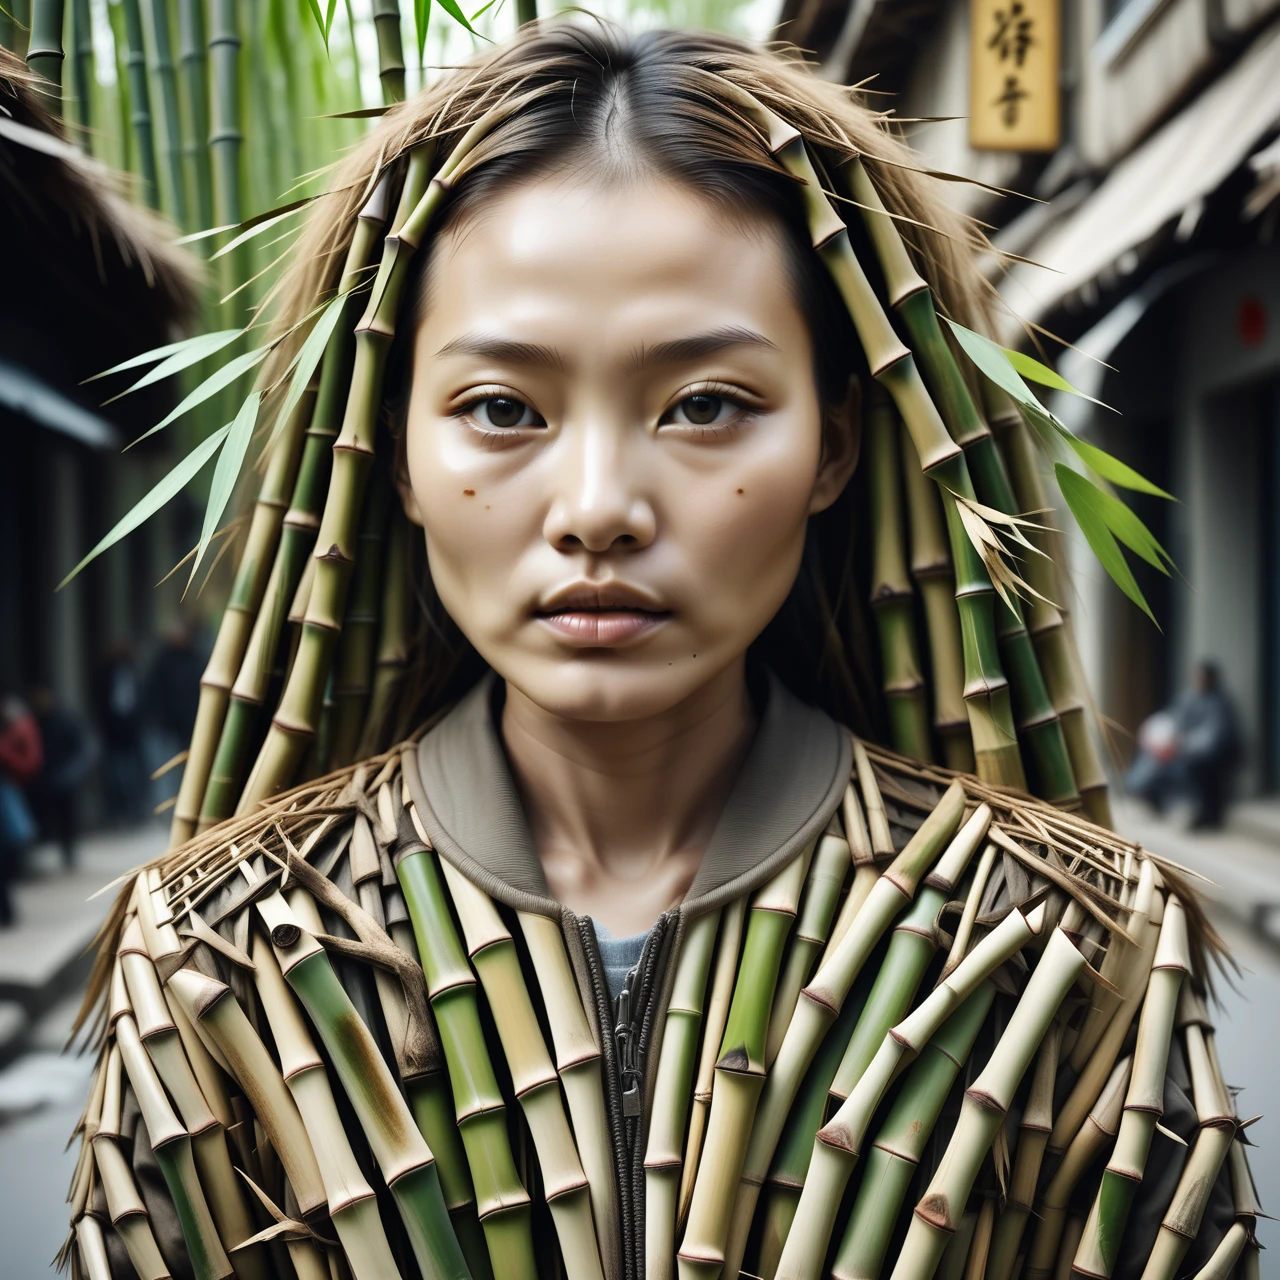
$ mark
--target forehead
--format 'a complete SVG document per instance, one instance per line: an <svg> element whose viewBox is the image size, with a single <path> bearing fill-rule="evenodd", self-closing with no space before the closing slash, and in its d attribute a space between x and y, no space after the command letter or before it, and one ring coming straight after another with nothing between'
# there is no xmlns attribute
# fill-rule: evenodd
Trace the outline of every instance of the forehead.
<svg viewBox="0 0 1280 1280"><path fill-rule="evenodd" d="M422 329L445 342L457 330L519 328L521 339L547 341L552 329L560 339L589 338L594 345L643 340L675 328L749 325L778 345L808 342L807 326L796 302L794 281L782 229L758 216L731 216L694 192L659 178L603 186L555 175L515 186L441 236L431 251L422 312Z"/></svg>

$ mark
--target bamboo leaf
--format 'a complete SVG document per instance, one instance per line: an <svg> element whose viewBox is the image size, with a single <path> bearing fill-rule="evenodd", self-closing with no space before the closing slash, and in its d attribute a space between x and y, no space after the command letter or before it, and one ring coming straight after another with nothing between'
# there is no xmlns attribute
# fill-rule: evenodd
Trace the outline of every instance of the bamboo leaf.
<svg viewBox="0 0 1280 1280"><path fill-rule="evenodd" d="M301 208L312 202L316 197L307 196L280 206L273 207L237 223L231 223L209 228L180 237L173 243L184 244L197 242L230 231L243 231Z"/></svg>
<svg viewBox="0 0 1280 1280"><path fill-rule="evenodd" d="M160 509L194 478L221 445L231 429L230 424L215 431L180 462L137 503L116 525L74 568L59 584L60 589L77 576L83 568L139 526Z"/></svg>
<svg viewBox="0 0 1280 1280"><path fill-rule="evenodd" d="M1005 349L988 338L949 319L948 323L965 353L983 374L1025 407L1033 406L1042 413L1046 412L1012 364Z"/></svg>
<svg viewBox="0 0 1280 1280"><path fill-rule="evenodd" d="M1112 409L1109 405L1079 390L1054 370L1027 354L1008 348L1001 348L1007 358L1014 368L1023 378L1062 392L1073 395L1105 408Z"/></svg>
<svg viewBox="0 0 1280 1280"><path fill-rule="evenodd" d="M243 231L224 245L213 254L211 259L216 259L229 253L241 245L263 233L275 225L297 212L301 205L296 205L291 208L287 208L273 216L259 222L255 226Z"/></svg>
<svg viewBox="0 0 1280 1280"><path fill-rule="evenodd" d="M326 307L299 350L292 364L292 373L288 390L275 420L271 437L272 442L289 420L317 369L337 325L342 319L348 294L340 293Z"/></svg>
<svg viewBox="0 0 1280 1280"><path fill-rule="evenodd" d="M248 352L236 357L220 368L184 398L164 419L135 440L129 448L166 427L193 408L209 399L260 363L272 349L268 346Z"/></svg>
<svg viewBox="0 0 1280 1280"><path fill-rule="evenodd" d="M334 17L336 9L336 0L328 0L328 4L325 17L325 37L326 49L328 44L328 37L331 32Z"/></svg>
<svg viewBox="0 0 1280 1280"><path fill-rule="evenodd" d="M1084 495L1080 486L1090 483L1062 464L1056 464L1055 469L1064 499L1093 551L1116 585L1155 623L1155 618L1115 539L1105 523Z"/></svg>
<svg viewBox="0 0 1280 1280"><path fill-rule="evenodd" d="M324 14L321 10L318 0L307 0L308 7L325 44L326 52L328 49L328 28Z"/></svg>
<svg viewBox="0 0 1280 1280"><path fill-rule="evenodd" d="M1100 448L1063 431L1069 445L1084 462L1097 474L1111 483L1124 488L1175 501L1174 496L1149 481L1126 464Z"/></svg>
<svg viewBox="0 0 1280 1280"><path fill-rule="evenodd" d="M420 68L424 65L425 55L425 46L429 29L431 0L414 0L414 12L419 64Z"/></svg>
<svg viewBox="0 0 1280 1280"><path fill-rule="evenodd" d="M184 344L184 350L172 354L126 389L103 403L109 404L131 393L182 371L214 355L236 340L244 332L239 329L230 329L202 335L197 339Z"/></svg>
<svg viewBox="0 0 1280 1280"><path fill-rule="evenodd" d="M1069 485L1082 501L1087 503L1119 541L1162 572L1168 574L1167 564L1172 565L1172 559L1144 524L1128 506L1084 477L1060 465L1058 483Z"/></svg>
<svg viewBox="0 0 1280 1280"><path fill-rule="evenodd" d="M442 8L471 34L488 43L492 43L489 39L477 31L471 24L455 0L435 0Z"/></svg>
<svg viewBox="0 0 1280 1280"><path fill-rule="evenodd" d="M256 421L262 392L254 391L245 400L229 428L228 434L219 455L212 481L199 544L189 573L188 588L193 580L211 540L218 527L232 494L246 455Z"/></svg>
<svg viewBox="0 0 1280 1280"><path fill-rule="evenodd" d="M157 361L201 343L212 335L202 332L189 338L148 350L84 380L87 383L124 371Z"/></svg>

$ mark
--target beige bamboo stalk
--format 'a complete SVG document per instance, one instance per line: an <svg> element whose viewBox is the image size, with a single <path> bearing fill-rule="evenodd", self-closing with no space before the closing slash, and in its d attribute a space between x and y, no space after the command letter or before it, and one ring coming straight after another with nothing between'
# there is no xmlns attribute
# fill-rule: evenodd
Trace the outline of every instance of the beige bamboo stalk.
<svg viewBox="0 0 1280 1280"><path fill-rule="evenodd" d="M876 880L844 937L802 993L763 1091L751 1130L734 1207L739 1219L751 1217L784 1126L806 1071L872 950L904 906L913 902L918 886L959 827L966 801L963 787L958 782L951 785L893 863ZM880 796L875 786L862 788L874 843L889 836L882 809L878 817L868 795ZM859 760L859 744L855 743L855 760Z"/></svg>
<svg viewBox="0 0 1280 1280"><path fill-rule="evenodd" d="M677 1256L680 1280L716 1280L723 1268L735 1203L735 1196L766 1075L764 1057L768 1015L776 988L784 941L797 914L800 897L813 849L796 857L758 891L752 900L743 954L718 1059L700 1171L695 1180L686 1229Z"/></svg>
<svg viewBox="0 0 1280 1280"><path fill-rule="evenodd" d="M816 961L824 949L851 861L850 846L843 837L829 833L822 837L812 860L799 916L778 982L770 1018L766 1052L766 1067L771 1066L788 1026L800 992L812 975Z"/></svg>
<svg viewBox="0 0 1280 1280"><path fill-rule="evenodd" d="M892 1275L894 1280L931 1274L959 1220L980 1168L1002 1123L1016 1090L1062 1002L1084 969L1085 958L1059 927L1050 938L986 1066L965 1094L959 1119L940 1164L914 1214Z"/></svg>
<svg viewBox="0 0 1280 1280"><path fill-rule="evenodd" d="M982 898L999 851L994 843L988 843L976 868L954 936L942 976L947 976L962 960L968 948Z"/></svg>
<svg viewBox="0 0 1280 1280"><path fill-rule="evenodd" d="M605 1109L601 1054L590 1029L557 920L531 913L517 914L542 994L556 1057L557 1066L577 1144L578 1152L590 1191L593 1218L599 1236L605 1224L616 1220L616 1192L611 1136Z"/></svg>
<svg viewBox="0 0 1280 1280"><path fill-rule="evenodd" d="M1168 898L1141 1015L1132 1073L1119 1132L1075 1257L1075 1268L1091 1276L1110 1277L1118 1256L1134 1195L1142 1181L1151 1143L1161 1114L1169 1050L1181 986L1191 968L1185 914L1176 895Z"/></svg>
<svg viewBox="0 0 1280 1280"><path fill-rule="evenodd" d="M603 1272L592 1218L589 1188L569 1126L556 1069L552 1064L524 978L513 938L490 899L446 860L439 860L462 930L467 950L485 992L512 1079L512 1086L529 1126L542 1175L545 1199L550 1208L568 1280L602 1280Z"/></svg>
<svg viewBox="0 0 1280 1280"><path fill-rule="evenodd" d="M684 1148L686 1124L707 987L721 914L718 910L700 917L689 926L680 951L661 1044L645 1160L645 1280L670 1280L674 1270L677 1204Z"/></svg>
<svg viewBox="0 0 1280 1280"><path fill-rule="evenodd" d="M89 1280L111 1280L110 1266L101 1225L90 1215L85 1215L76 1222L76 1242L80 1261Z"/></svg>
<svg viewBox="0 0 1280 1280"><path fill-rule="evenodd" d="M942 745L944 764L960 772L973 772L975 765L972 740L963 696L964 680L963 656L959 617L955 603L955 577L938 487L922 472L913 441L904 428L901 433L902 461L910 537L911 573L922 601L929 645L934 728Z"/></svg>
<svg viewBox="0 0 1280 1280"><path fill-rule="evenodd" d="M1196 1272L1193 1280L1230 1280L1237 1272L1237 1265L1249 1240L1249 1231L1243 1222L1235 1222L1228 1230L1210 1258L1202 1268Z"/></svg>
<svg viewBox="0 0 1280 1280"><path fill-rule="evenodd" d="M1013 910L917 1008L885 1035L873 1058L835 1114L816 1137L809 1171L776 1273L777 1280L818 1280L845 1188L857 1161L875 1112L900 1068L917 1054L945 1021L997 968L1039 934L1045 919L1044 903L1027 914ZM1051 939L1048 947L1062 948Z"/></svg>
<svg viewBox="0 0 1280 1280"><path fill-rule="evenodd" d="M374 1191L359 1168L339 1115L322 1058L317 1051L301 1011L284 978L271 945L259 934L253 939L254 980L280 1059L281 1073L298 1110L317 1161L331 1217L354 1280L398 1280L399 1273L380 1218Z"/></svg>
<svg viewBox="0 0 1280 1280"><path fill-rule="evenodd" d="M1041 1195L1036 1210L1038 1219L1023 1274L1024 1280L1050 1280L1060 1253L1069 1200L1080 1180L1114 1139L1123 1113L1123 1105L1132 1069L1132 1056L1126 1056L1117 1063L1084 1124L1076 1134Z"/></svg>
<svg viewBox="0 0 1280 1280"><path fill-rule="evenodd" d="M715 1065L728 1016L738 965L746 914L746 897L742 896L730 903L723 913L700 1053L682 1171L677 1221L681 1225L687 1217L700 1160L707 1116L713 1090Z"/></svg>
<svg viewBox="0 0 1280 1280"><path fill-rule="evenodd" d="M870 891L870 887L878 876L875 858L861 803L854 785L850 782L845 791L842 803L842 818L853 870L853 882L840 905L837 916L831 926L826 944L818 960L819 967L826 961L831 952L840 942Z"/></svg>

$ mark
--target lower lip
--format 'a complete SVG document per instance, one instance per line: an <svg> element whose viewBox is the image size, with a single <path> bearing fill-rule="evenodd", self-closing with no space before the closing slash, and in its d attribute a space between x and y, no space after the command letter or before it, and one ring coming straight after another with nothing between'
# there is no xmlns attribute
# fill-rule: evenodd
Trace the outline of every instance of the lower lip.
<svg viewBox="0 0 1280 1280"><path fill-rule="evenodd" d="M539 616L539 620L556 633L560 638L581 646L614 647L635 640L660 626L669 618L670 614L627 610L615 611L570 611Z"/></svg>

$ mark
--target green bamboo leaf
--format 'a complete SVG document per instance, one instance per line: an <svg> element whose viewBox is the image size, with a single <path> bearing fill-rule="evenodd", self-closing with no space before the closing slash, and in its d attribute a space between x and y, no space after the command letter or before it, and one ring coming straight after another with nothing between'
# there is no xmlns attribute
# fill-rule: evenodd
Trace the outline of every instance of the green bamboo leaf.
<svg viewBox="0 0 1280 1280"><path fill-rule="evenodd" d="M272 441L288 421L314 375L335 328L342 318L349 293L344 292L337 295L326 307L294 358L288 391L276 417L271 437Z"/></svg>
<svg viewBox="0 0 1280 1280"><path fill-rule="evenodd" d="M1128 466L1105 451L1067 432L1063 432L1069 445L1092 470L1104 479L1118 486L1173 501L1173 496L1157 486Z"/></svg>
<svg viewBox="0 0 1280 1280"><path fill-rule="evenodd" d="M242 244L258 236L298 211L305 201L284 209L273 216L257 221L255 225L243 231L214 253L211 259L217 259L231 252Z"/></svg>
<svg viewBox="0 0 1280 1280"><path fill-rule="evenodd" d="M1056 464L1055 468L1062 494L1084 536L1105 570L1121 590L1155 623L1155 619L1114 536L1079 486L1091 484L1062 464Z"/></svg>
<svg viewBox="0 0 1280 1280"><path fill-rule="evenodd" d="M328 37L332 29L333 20L336 9L336 0L328 0L328 4L325 17L325 37L326 49L328 42Z"/></svg>
<svg viewBox="0 0 1280 1280"><path fill-rule="evenodd" d="M1029 408L1033 407L1042 413L1046 412L1009 360L1007 351L998 344L978 333L949 319L948 323L965 353L984 375L1014 398L1019 404Z"/></svg>
<svg viewBox="0 0 1280 1280"><path fill-rule="evenodd" d="M309 9L324 42L326 50L328 49L328 31L325 16L320 7L319 0L307 0Z"/></svg>
<svg viewBox="0 0 1280 1280"><path fill-rule="evenodd" d="M210 335L202 332L191 337L146 351L84 380L87 383L121 372L147 364L152 363L201 343Z"/></svg>
<svg viewBox="0 0 1280 1280"><path fill-rule="evenodd" d="M1063 476L1070 477L1065 481L1082 502L1087 503L1117 539L1162 572L1167 573L1166 564L1172 565L1172 559L1143 523L1128 506L1086 478L1059 464L1059 482L1063 484Z"/></svg>
<svg viewBox="0 0 1280 1280"><path fill-rule="evenodd" d="M230 500L240 473L254 431L262 392L254 391L245 400L235 418L228 428L228 434L219 455L213 476L198 548L191 567L188 584L194 581L197 570Z"/></svg>
<svg viewBox="0 0 1280 1280"><path fill-rule="evenodd" d="M477 31L471 24L455 0L435 0L443 9L470 33L474 35L488 43L492 43L489 39Z"/></svg>
<svg viewBox="0 0 1280 1280"><path fill-rule="evenodd" d="M161 508L192 480L209 460L231 430L230 424L217 430L181 461L135 505L117 524L75 567L59 584L59 590L73 579L87 565L143 523Z"/></svg>
<svg viewBox="0 0 1280 1280"><path fill-rule="evenodd" d="M1103 402L1079 390L1054 370L1027 354L1008 348L1000 348L1014 368L1023 378L1081 398L1105 408L1112 408Z"/></svg>
<svg viewBox="0 0 1280 1280"><path fill-rule="evenodd" d="M230 231L243 231L305 206L314 200L315 196L308 196L282 205L273 207L242 221L209 228L180 237L173 243L180 244L194 243Z"/></svg>
<svg viewBox="0 0 1280 1280"><path fill-rule="evenodd" d="M185 349L171 355L123 391L103 403L109 404L131 393L182 371L217 353L240 337L243 331L239 329L229 329L199 336L201 340L194 340L184 345Z"/></svg>
<svg viewBox="0 0 1280 1280"><path fill-rule="evenodd" d="M420 68L424 65L425 57L425 46L429 29L431 0L414 0L414 12L419 64Z"/></svg>
<svg viewBox="0 0 1280 1280"><path fill-rule="evenodd" d="M130 448L169 425L193 408L209 399L234 382L265 359L271 348L266 346L236 357L220 368L191 392L163 419L131 444Z"/></svg>

